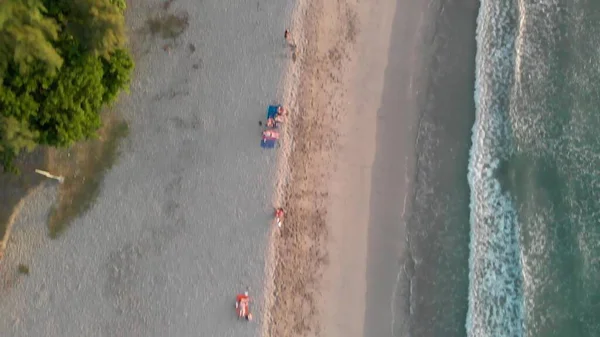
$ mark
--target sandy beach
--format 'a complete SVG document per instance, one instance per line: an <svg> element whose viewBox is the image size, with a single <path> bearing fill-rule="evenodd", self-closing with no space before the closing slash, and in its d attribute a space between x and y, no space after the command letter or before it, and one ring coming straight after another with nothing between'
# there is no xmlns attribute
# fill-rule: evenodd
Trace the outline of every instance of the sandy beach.
<svg viewBox="0 0 600 337"><path fill-rule="evenodd" d="M399 273L407 271L403 225L413 168L418 85L420 29L426 4L401 4L396 1L319 0L238 2L176 0L129 3L128 18L137 65L131 92L119 104L130 124L131 135L121 147L121 158L106 178L97 204L56 241L50 241L42 230L57 189L50 182L28 198L17 222L1 268L13 271L20 262L32 268L27 278L5 272L0 330L11 336L317 336L399 336L396 318L402 315L392 298L408 284L400 284ZM259 148L260 124L268 104L283 102L291 112L278 151L266 151ZM185 21L185 32L172 40L147 34L148 19L173 17ZM253 295L256 324L236 321L233 309L234 295L246 289ZM273 206L284 206L287 215L281 230L271 225ZM288 27L297 49L294 62L282 36Z"/></svg>
<svg viewBox="0 0 600 337"><path fill-rule="evenodd" d="M276 152L260 149L260 120L264 120L267 106L282 100L280 85L285 64L289 59L283 36L292 8L292 2L270 1L239 1L235 2L176 0L166 6L164 1L130 1L126 14L136 66L130 94L122 96L118 108L129 122L130 136L122 143L120 157L105 179L95 206L55 241L47 238L46 221L56 191L52 181L27 199L15 224L2 263L3 290L0 305L0 330L3 336L223 336L259 335L259 322L252 324L236 319L234 308L235 295L249 288L255 300L253 309L258 317L262 311L265 256L273 210L271 200L276 168ZM184 31L174 39L150 34L149 20L168 22L174 18L183 23ZM17 266L21 263L29 266L29 276L17 276Z"/></svg>
<svg viewBox="0 0 600 337"><path fill-rule="evenodd" d="M397 4L395 0L361 3L349 0L335 3L327 1L301 1L293 30L301 32L299 62L292 65L289 72L296 80L287 96L295 111L289 137L293 140L293 151L282 150L284 179L280 192L280 201L289 212L281 235L275 235L272 260L274 282L267 286L267 305L264 334L268 336L387 336L394 335L396 317L403 314L395 311L394 296L403 286L396 275L403 270L397 263L406 259L402 225L408 202L409 185L414 165L414 149L418 87L412 85L421 70L418 55L421 38L419 34L425 4ZM394 79L388 91L394 92L393 98L384 95L384 80L387 76ZM391 54L390 45L393 36L394 43L407 47ZM368 273L374 267L369 262L377 262L377 274ZM378 303L377 307L367 307L367 303ZM392 37L392 24L397 27ZM398 28L397 21L406 21ZM371 202L373 194L378 203Z"/></svg>

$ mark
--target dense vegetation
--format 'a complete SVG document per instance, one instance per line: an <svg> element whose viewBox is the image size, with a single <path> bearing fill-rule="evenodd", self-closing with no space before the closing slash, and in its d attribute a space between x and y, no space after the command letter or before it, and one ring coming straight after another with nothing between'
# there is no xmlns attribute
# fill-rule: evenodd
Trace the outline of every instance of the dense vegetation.
<svg viewBox="0 0 600 337"><path fill-rule="evenodd" d="M133 65L132 59L125 47L125 31L124 20L125 0L0 0L0 167L7 171L14 171L13 159L24 150L30 151L40 144L59 147L69 146L75 142L92 137L101 125L100 112L103 105L113 102L121 90L127 87Z"/></svg>

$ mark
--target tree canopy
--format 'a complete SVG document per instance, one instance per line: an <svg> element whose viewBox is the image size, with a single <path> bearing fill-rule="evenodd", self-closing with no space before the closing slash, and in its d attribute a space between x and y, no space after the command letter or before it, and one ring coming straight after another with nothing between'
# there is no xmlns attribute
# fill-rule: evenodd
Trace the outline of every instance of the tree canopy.
<svg viewBox="0 0 600 337"><path fill-rule="evenodd" d="M121 90L127 88L134 62L125 47L126 39L123 11L125 7L124 0L5 0L0 2L0 165L6 170L13 170L12 160L23 151L30 151L39 144L64 147L93 136L101 124L100 111L103 106L114 101Z"/></svg>

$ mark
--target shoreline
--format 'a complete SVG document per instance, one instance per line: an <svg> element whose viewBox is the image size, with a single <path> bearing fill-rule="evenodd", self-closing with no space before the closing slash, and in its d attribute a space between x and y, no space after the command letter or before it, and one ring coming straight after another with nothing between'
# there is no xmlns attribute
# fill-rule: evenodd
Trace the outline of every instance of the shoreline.
<svg viewBox="0 0 600 337"><path fill-rule="evenodd" d="M410 186L396 184L411 171L409 166L400 167L376 165L381 151L386 156L408 160L412 155L410 137L412 112L401 105L390 105L383 100L385 91L389 89L386 80L389 75L402 78L403 74L389 73L390 64L397 62L408 63L391 50L391 43L395 36L404 41L406 37L405 30L393 31L397 11L405 11L407 5L387 0L379 0L355 5L360 21L360 32L355 47L354 56L361 63L353 63L350 70L348 107L343 123L335 171L331 178L328 222L330 227L331 238L328 243L331 260L325 271L323 286L322 308L327 322L325 336L339 337L388 336L384 334L378 334L383 328L370 326L367 304L370 299L371 279L379 279L380 275L372 275L368 272L372 256L381 254L372 250L370 236L376 222L373 215L382 213L389 209L401 208L410 192ZM390 137L382 137L382 123L388 124L404 137L400 139L394 138L396 151L385 148L385 140L389 141ZM380 187L376 179L383 171L395 174L387 182L389 187L397 188L397 193ZM370 309L372 314L383 316L390 312L390 300L379 302L379 307ZM392 230L385 233L402 244L403 240ZM392 114L399 115L400 122L390 118ZM394 260L385 267L393 270ZM383 197L383 202L373 202L379 196ZM390 297L394 289L389 289Z"/></svg>
<svg viewBox="0 0 600 337"><path fill-rule="evenodd" d="M375 6L350 0L333 4L323 1L300 1L294 12L291 30L300 51L298 60L289 63L286 79L284 104L289 106L291 113L289 124L285 128L281 149L278 154L278 181L275 188L274 206L282 205L288 212L282 229L272 228L265 268L265 309L262 325L262 336L362 336L365 310L367 243L369 224L372 166L376 150L376 134L377 112L381 99L393 18L396 5L395 1L381 0Z"/></svg>

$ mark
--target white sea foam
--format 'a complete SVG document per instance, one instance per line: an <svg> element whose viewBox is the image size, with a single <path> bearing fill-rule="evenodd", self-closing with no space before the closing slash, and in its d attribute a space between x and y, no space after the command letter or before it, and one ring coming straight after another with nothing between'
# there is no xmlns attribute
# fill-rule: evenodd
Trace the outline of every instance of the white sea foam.
<svg viewBox="0 0 600 337"><path fill-rule="evenodd" d="M519 232L516 210L511 196L502 190L502 186L496 176L497 171L510 154L511 148L511 133L510 126L507 122L508 98L510 86L513 81L516 54L515 49L515 40L516 10L507 2L482 1L478 21L477 36L478 48L476 62L476 120L473 129L471 154L468 179L471 189L471 214L470 273L469 306L467 318L467 328L468 336L480 337L493 336L523 336L523 309Z"/></svg>

